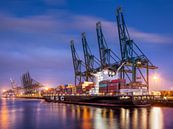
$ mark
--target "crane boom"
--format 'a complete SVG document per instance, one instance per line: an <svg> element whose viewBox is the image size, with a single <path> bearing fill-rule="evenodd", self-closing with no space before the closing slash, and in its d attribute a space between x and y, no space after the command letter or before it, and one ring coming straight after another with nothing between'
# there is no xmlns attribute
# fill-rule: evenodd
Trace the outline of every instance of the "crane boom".
<svg viewBox="0 0 173 129"><path fill-rule="evenodd" d="M77 84L77 80L80 84L83 74L82 73L82 68L81 70L82 64L82 60L80 60L78 54L77 56L76 50L74 46L74 42L75 41L71 40L70 44L72 56L73 63L75 76L75 86Z"/></svg>
<svg viewBox="0 0 173 129"><path fill-rule="evenodd" d="M116 12L117 26L118 30L120 47L121 55L121 62L125 62L124 66L122 66L120 77L121 75L121 78L125 78L126 75L130 82L128 82L132 84L137 82L137 75L140 75L143 79L144 82L148 89L149 85L149 69L156 69L157 67L153 65L147 57L137 45L133 40L131 40L124 18L121 7L119 7ZM132 71L129 76L129 74L125 72L125 67ZM146 71L146 75L144 76L143 72L140 71L143 69L147 70Z"/></svg>
<svg viewBox="0 0 173 129"><path fill-rule="evenodd" d="M102 31L101 22L97 22L96 25L97 38L98 42L99 50L101 65L102 69L107 66L110 65L110 48L109 50L106 42Z"/></svg>
<svg viewBox="0 0 173 129"><path fill-rule="evenodd" d="M89 81L90 78L92 82L93 81L93 77L90 73L94 71L94 61L95 63L94 59L94 55L92 55L91 51L87 42L85 33L82 33L82 43L84 55L85 63L86 70L85 73L86 77L86 81Z"/></svg>

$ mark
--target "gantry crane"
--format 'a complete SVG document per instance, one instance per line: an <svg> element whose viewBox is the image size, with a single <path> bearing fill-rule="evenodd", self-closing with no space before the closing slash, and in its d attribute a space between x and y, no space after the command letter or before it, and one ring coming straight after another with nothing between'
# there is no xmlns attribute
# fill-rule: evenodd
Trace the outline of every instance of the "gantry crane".
<svg viewBox="0 0 173 129"><path fill-rule="evenodd" d="M97 38L98 42L99 52L100 56L101 68L102 69L108 68L109 70L116 71L116 70L119 65L120 58L109 48L108 47L107 43L104 36L102 29L101 22L97 22L96 25Z"/></svg>
<svg viewBox="0 0 173 129"><path fill-rule="evenodd" d="M16 82L11 78L10 77L10 82L13 90L14 89L18 86L17 85Z"/></svg>
<svg viewBox="0 0 173 129"><path fill-rule="evenodd" d="M15 95L19 94L21 90L25 89L24 88L17 85L15 80L11 78L10 77L10 82L12 87L12 91L13 91Z"/></svg>
<svg viewBox="0 0 173 129"><path fill-rule="evenodd" d="M99 68L100 62L91 52L91 51L87 42L86 35L85 33L80 34L82 35L82 43L84 55L85 63L85 67L86 71L84 72L85 76L85 81L94 81L94 77L93 74L90 74L96 72Z"/></svg>
<svg viewBox="0 0 173 129"><path fill-rule="evenodd" d="M120 46L121 56L121 62L125 62L123 67L122 67L120 75L121 75L121 78L125 78L129 80L129 84L132 85L138 82L137 79L138 77L136 76L139 76L143 79L141 80L147 88L148 90L149 86L149 69L157 69L157 67L153 65L149 59L147 57L141 50L133 40L131 39L126 25L125 22L121 7L119 7L116 12L117 25L119 37ZM141 71L144 70L146 71Z"/></svg>
<svg viewBox="0 0 173 129"><path fill-rule="evenodd" d="M84 55L85 63L79 58L74 47L74 43L75 42L71 41L71 47L73 62L75 74L75 84L77 84L77 81L81 83L82 78L87 81L90 80L88 79L93 80L92 76L94 72L98 72L107 69L116 73L116 77L120 72L120 78L122 79L126 79L129 86L130 85L137 85L146 86L147 89L149 89L149 70L152 69L157 69L157 67L153 65L149 59L147 57L130 37L124 18L121 7L120 9L119 7L116 12L117 25L119 38L121 55L121 59L110 49L109 49L104 36L103 33L102 29L101 22L97 22L96 25L97 41L98 39L99 54L100 58L97 60L100 64L99 68L94 67L95 58L93 54L92 54L87 42L86 37L84 32L82 35L82 42ZM84 66L86 70L84 72L80 67ZM141 78L140 82L139 78Z"/></svg>
<svg viewBox="0 0 173 129"><path fill-rule="evenodd" d="M86 78L85 77L85 75L82 71L82 66L84 66L84 63L83 62L79 57L74 46L74 42L75 41L71 40L70 44L72 56L73 63L75 76L75 85L78 83L76 82L81 83L82 79Z"/></svg>
<svg viewBox="0 0 173 129"><path fill-rule="evenodd" d="M31 77L29 72L27 72L23 74L21 80L23 85L23 89L24 88L26 93L28 94L29 92L29 94L34 92L38 92L39 88L44 87L41 83L37 81L32 78Z"/></svg>

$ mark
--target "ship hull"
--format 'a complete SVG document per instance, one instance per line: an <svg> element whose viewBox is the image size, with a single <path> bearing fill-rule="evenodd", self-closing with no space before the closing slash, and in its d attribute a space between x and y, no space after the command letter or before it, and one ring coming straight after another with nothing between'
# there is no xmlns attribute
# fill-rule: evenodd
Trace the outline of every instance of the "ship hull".
<svg viewBox="0 0 173 129"><path fill-rule="evenodd" d="M45 101L50 102L66 103L71 104L88 105L96 106L111 107L146 107L151 106L151 95L150 98L146 100L144 98L143 100L141 96L135 96L135 100L133 96L62 96L56 95L58 96L44 96Z"/></svg>

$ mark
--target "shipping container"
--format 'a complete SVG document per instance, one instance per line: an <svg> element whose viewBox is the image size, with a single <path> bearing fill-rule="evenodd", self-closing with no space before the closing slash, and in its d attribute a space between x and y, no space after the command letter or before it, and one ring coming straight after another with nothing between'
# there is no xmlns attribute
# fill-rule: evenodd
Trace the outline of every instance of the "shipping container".
<svg viewBox="0 0 173 129"><path fill-rule="evenodd" d="M67 88L66 90L67 94L72 94L72 88Z"/></svg>
<svg viewBox="0 0 173 129"><path fill-rule="evenodd" d="M118 88L118 83L112 83L112 82L107 85L109 86L117 86Z"/></svg>
<svg viewBox="0 0 173 129"><path fill-rule="evenodd" d="M115 80L111 80L111 82L118 83L122 82L125 83L126 83L126 80L124 79L113 79Z"/></svg>
<svg viewBox="0 0 173 129"><path fill-rule="evenodd" d="M92 85L90 85L84 88L88 91L92 89L93 88L95 87Z"/></svg>
<svg viewBox="0 0 173 129"><path fill-rule="evenodd" d="M107 93L108 91L108 87L99 87L99 93Z"/></svg>
<svg viewBox="0 0 173 129"><path fill-rule="evenodd" d="M118 79L114 79L116 80L111 80L112 83L118 83L119 82Z"/></svg>
<svg viewBox="0 0 173 129"><path fill-rule="evenodd" d="M106 84L110 82L110 80L102 80L104 81L100 81L99 83L104 84Z"/></svg>
<svg viewBox="0 0 173 129"><path fill-rule="evenodd" d="M108 88L108 92L115 93L115 92L119 92L119 88L114 86L109 86Z"/></svg>
<svg viewBox="0 0 173 129"><path fill-rule="evenodd" d="M108 85L109 84L104 84L100 83L99 86L100 87L107 87Z"/></svg>
<svg viewBox="0 0 173 129"><path fill-rule="evenodd" d="M76 94L76 87L72 87L72 94Z"/></svg>
<svg viewBox="0 0 173 129"><path fill-rule="evenodd" d="M79 86L76 86L76 93L78 94L82 94L83 92L82 86L81 85L77 85Z"/></svg>

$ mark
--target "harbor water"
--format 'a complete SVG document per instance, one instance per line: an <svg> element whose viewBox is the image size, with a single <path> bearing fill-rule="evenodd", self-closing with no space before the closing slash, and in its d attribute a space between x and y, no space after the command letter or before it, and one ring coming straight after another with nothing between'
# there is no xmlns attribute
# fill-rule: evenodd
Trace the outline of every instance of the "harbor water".
<svg viewBox="0 0 173 129"><path fill-rule="evenodd" d="M161 107L137 108L105 108L89 106L82 106L70 104L54 103L48 103L43 100L11 99L0 99L0 129L173 129L173 108Z"/></svg>

